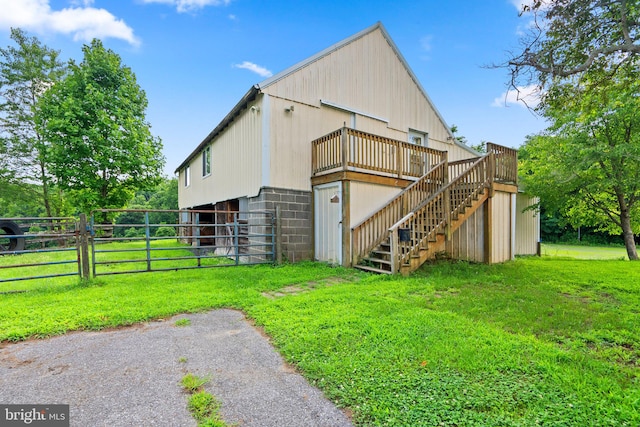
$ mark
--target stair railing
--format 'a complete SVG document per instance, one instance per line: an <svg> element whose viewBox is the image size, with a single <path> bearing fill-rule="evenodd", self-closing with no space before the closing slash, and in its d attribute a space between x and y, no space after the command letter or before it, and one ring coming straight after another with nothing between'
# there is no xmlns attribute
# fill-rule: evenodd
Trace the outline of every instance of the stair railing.
<svg viewBox="0 0 640 427"><path fill-rule="evenodd" d="M442 160L418 180L411 184L379 210L352 228L352 265L356 264L365 257L387 237L389 228L401 218L445 185L448 181L448 170L447 153L443 151Z"/></svg>
<svg viewBox="0 0 640 427"><path fill-rule="evenodd" d="M452 221L484 191L490 187L495 175L496 156L493 151L476 160L471 167L443 187L415 209L393 225L388 229L391 251L391 273L397 273L403 265L410 265L410 261L413 256L418 256L420 249L426 249L429 241L433 241L440 232L449 236L452 231L451 227ZM403 230L402 237L409 237L400 241L399 230Z"/></svg>

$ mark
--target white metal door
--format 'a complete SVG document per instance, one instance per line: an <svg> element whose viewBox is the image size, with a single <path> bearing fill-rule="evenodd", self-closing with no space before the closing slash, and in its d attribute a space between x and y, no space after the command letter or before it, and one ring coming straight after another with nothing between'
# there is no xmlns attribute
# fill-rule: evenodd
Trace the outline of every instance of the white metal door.
<svg viewBox="0 0 640 427"><path fill-rule="evenodd" d="M314 208L315 238L315 258L320 261L341 264L342 260L342 201L341 182L326 184L314 187Z"/></svg>

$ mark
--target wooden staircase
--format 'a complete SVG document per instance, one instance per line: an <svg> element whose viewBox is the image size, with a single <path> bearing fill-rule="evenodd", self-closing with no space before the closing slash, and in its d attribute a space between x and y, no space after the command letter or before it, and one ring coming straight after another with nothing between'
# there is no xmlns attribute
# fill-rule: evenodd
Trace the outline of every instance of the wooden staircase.
<svg viewBox="0 0 640 427"><path fill-rule="evenodd" d="M517 170L517 163L513 165L513 152L504 153L507 149L491 144L488 154L482 157L458 162L448 163L446 159L437 165L392 200L388 204L352 229L352 266L367 271L385 274L401 273L406 274L416 270L426 261L432 259L445 250L446 244L453 234L488 198L494 180L501 177L508 167L511 180L512 169ZM422 189L418 198L415 190L416 186ZM397 205L403 205L403 210L398 210Z"/></svg>

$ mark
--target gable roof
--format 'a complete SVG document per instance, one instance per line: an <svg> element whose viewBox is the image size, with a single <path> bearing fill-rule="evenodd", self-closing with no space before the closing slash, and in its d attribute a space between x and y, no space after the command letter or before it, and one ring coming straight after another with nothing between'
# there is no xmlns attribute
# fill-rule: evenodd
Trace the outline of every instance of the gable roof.
<svg viewBox="0 0 640 427"><path fill-rule="evenodd" d="M251 87L247 93L242 98L223 119L204 139L198 146L178 167L175 172L177 172L189 163L201 150L227 127L243 110L247 108L249 103L254 101L259 93L264 89L294 73L312 63L377 30L380 30L383 36L414 82L450 135L452 141L457 145L477 155L478 153L464 144L458 142L444 119L433 103L418 79L396 45L391 38L381 22L377 23L337 43L298 63Z"/></svg>

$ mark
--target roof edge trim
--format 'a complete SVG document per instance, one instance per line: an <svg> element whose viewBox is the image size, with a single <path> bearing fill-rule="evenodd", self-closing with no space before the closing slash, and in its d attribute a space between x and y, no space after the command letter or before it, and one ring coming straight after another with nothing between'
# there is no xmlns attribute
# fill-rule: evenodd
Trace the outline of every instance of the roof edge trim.
<svg viewBox="0 0 640 427"><path fill-rule="evenodd" d="M250 102L254 101L260 92L258 85L253 85L241 99L214 129L210 132L190 155L178 166L174 172L177 173L187 165L201 150L230 124Z"/></svg>

